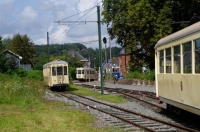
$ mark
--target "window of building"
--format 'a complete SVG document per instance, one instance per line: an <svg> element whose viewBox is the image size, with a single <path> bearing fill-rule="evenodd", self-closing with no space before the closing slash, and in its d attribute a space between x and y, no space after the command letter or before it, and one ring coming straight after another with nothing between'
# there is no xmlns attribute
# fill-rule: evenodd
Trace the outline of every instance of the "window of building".
<svg viewBox="0 0 200 132"><path fill-rule="evenodd" d="M160 73L164 73L164 50L160 50L159 53L159 69Z"/></svg>
<svg viewBox="0 0 200 132"><path fill-rule="evenodd" d="M171 73L171 64L172 66L171 61L171 48L167 48L166 51L166 73Z"/></svg>
<svg viewBox="0 0 200 132"><path fill-rule="evenodd" d="M195 43L195 73L198 73L199 75L200 71L200 39L198 39L194 41Z"/></svg>
<svg viewBox="0 0 200 132"><path fill-rule="evenodd" d="M180 57L180 45L176 45L178 46L174 46L174 68L173 66L174 70L174 73L180 73L181 64L180 61L181 60Z"/></svg>
<svg viewBox="0 0 200 132"><path fill-rule="evenodd" d="M184 43L183 46L183 61L184 73L192 73L192 62L191 49L191 45L192 47L191 42L186 42L188 43Z"/></svg>

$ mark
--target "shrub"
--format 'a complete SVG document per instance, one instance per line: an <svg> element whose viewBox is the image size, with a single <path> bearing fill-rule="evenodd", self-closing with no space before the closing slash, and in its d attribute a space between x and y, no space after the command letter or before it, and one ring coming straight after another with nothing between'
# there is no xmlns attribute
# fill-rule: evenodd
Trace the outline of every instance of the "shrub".
<svg viewBox="0 0 200 132"><path fill-rule="evenodd" d="M31 70L27 72L27 78L30 79L34 80L38 80L42 81L43 79L43 72L39 70Z"/></svg>
<svg viewBox="0 0 200 132"><path fill-rule="evenodd" d="M138 78L136 79L140 79L144 80L142 79L153 81L155 80L155 71L153 70L151 71L146 73L142 73L138 71L130 72L127 74L127 78L129 79Z"/></svg>
<svg viewBox="0 0 200 132"><path fill-rule="evenodd" d="M69 74L71 79L76 79L76 68L74 67L70 67L69 70Z"/></svg>
<svg viewBox="0 0 200 132"><path fill-rule="evenodd" d="M38 96L43 94L42 86L41 84L43 83L38 82L36 83L30 80L25 79L27 78L22 78L15 74L11 76L11 75L0 74L0 77L4 76L3 80L0 80L0 89L1 87L0 96L0 104L11 104L23 106L32 106L38 103ZM43 96L40 96L41 97Z"/></svg>
<svg viewBox="0 0 200 132"><path fill-rule="evenodd" d="M155 79L155 70L151 70L153 71L150 71L150 76L149 80L154 81Z"/></svg>
<svg viewBox="0 0 200 132"><path fill-rule="evenodd" d="M16 74L20 77L26 77L27 75L27 71L20 67L17 71Z"/></svg>

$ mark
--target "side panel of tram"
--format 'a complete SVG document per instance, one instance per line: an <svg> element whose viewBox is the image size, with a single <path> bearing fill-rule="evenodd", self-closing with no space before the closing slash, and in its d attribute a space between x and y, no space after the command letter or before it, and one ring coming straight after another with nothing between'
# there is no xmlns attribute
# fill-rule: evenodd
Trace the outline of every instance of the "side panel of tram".
<svg viewBox="0 0 200 132"><path fill-rule="evenodd" d="M176 113L180 113L180 109L199 115L200 115L200 95L199 97L200 91L200 52L200 22L192 25L186 28L164 38L158 41L155 47L156 82L156 93L158 98L163 102L167 104L167 108L172 111Z"/></svg>
<svg viewBox="0 0 200 132"><path fill-rule="evenodd" d="M93 68L76 68L76 79L80 81L88 81L88 80L92 81L97 80L98 76L98 75L95 69Z"/></svg>
<svg viewBox="0 0 200 132"><path fill-rule="evenodd" d="M48 63L44 65L43 66L43 75L45 84L50 87L55 87L61 89L63 89L69 85L68 67L68 63L65 61L59 60L55 60L57 61L53 61Z"/></svg>

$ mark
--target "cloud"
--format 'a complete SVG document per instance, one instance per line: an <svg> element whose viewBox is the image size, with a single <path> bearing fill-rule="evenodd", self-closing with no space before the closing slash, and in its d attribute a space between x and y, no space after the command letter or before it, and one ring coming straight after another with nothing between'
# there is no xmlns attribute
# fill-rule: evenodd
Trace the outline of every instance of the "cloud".
<svg viewBox="0 0 200 132"><path fill-rule="evenodd" d="M21 20L23 21L20 21L24 24L33 22L37 22L36 21L38 18L37 12L31 7L29 5L27 8L26 6L20 15L19 15Z"/></svg>
<svg viewBox="0 0 200 132"><path fill-rule="evenodd" d="M47 43L47 32L49 32L49 37L50 43L64 43L83 42L95 40L98 40L98 29L96 21L97 19L97 9L96 7L97 3L102 4L101 0L41 0L28 1L26 0L1 0L0 5L0 24L4 26L0 26L0 34L4 37L13 37L14 33L19 33L22 35L26 34L34 43L38 45ZM106 26L101 25L102 37L107 36ZM57 20L72 21L75 23L70 23L66 22L63 24L56 23ZM98 43L96 42L91 43L86 45L98 48ZM74 21L86 21L86 23L77 23ZM90 12L88 9L93 8ZM92 21L94 22L87 22Z"/></svg>
<svg viewBox="0 0 200 132"><path fill-rule="evenodd" d="M1 0L0 5L4 5L13 3L15 1L13 0Z"/></svg>

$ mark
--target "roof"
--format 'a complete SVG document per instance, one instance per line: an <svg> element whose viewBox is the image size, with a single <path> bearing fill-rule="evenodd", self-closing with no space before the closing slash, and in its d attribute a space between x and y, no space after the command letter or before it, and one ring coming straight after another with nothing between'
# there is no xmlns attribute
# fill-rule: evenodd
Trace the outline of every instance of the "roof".
<svg viewBox="0 0 200 132"><path fill-rule="evenodd" d="M7 49L3 51L0 53L1 54L2 54L6 52L7 52L19 58L20 59L24 58L19 55Z"/></svg>
<svg viewBox="0 0 200 132"><path fill-rule="evenodd" d="M43 65L43 68L50 65L55 64L68 64L68 62L58 59L59 60L52 61Z"/></svg>
<svg viewBox="0 0 200 132"><path fill-rule="evenodd" d="M159 46L167 43L172 41L183 37L190 34L195 32L200 31L200 22L198 22L194 24L185 28L174 33L170 35L159 40L156 44L154 48L158 47Z"/></svg>
<svg viewBox="0 0 200 132"><path fill-rule="evenodd" d="M125 55L125 49L124 48L120 51L119 56Z"/></svg>
<svg viewBox="0 0 200 132"><path fill-rule="evenodd" d="M81 61L89 61L81 55L76 51L68 51L68 53L72 55L72 56L77 58Z"/></svg>
<svg viewBox="0 0 200 132"><path fill-rule="evenodd" d="M126 56L130 55L128 52L128 55L125 51L125 47L124 49L123 47L119 54L119 56Z"/></svg>

